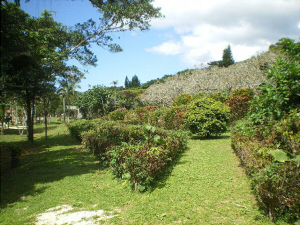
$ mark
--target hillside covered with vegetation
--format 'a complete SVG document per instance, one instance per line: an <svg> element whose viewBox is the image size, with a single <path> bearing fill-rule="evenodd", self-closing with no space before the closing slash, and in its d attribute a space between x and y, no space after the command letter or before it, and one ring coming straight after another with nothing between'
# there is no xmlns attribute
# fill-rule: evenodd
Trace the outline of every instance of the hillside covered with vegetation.
<svg viewBox="0 0 300 225"><path fill-rule="evenodd" d="M251 59L236 63L228 67L211 66L203 69L199 69L187 70L176 75L164 79L164 82L155 83L149 87L141 97L141 101L146 104L157 105L164 107L170 106L176 97L181 94L198 94L199 92L214 93L224 90L229 90L229 91L242 88L248 88L255 89L262 83L266 81L266 78L264 74L264 70L272 65L276 60L278 54L273 51L269 51L250 58Z"/></svg>

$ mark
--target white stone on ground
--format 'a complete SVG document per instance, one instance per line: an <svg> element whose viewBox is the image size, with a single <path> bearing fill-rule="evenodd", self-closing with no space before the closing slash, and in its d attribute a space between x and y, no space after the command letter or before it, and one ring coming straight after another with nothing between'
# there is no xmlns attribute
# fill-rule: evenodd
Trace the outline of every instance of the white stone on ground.
<svg viewBox="0 0 300 225"><path fill-rule="evenodd" d="M106 213L110 214L113 212L106 212L103 210L92 211L88 211L68 212L74 209L73 208L73 207L69 205L61 205L63 206L59 206L52 208L49 209L44 213L39 214L36 219L36 225L60 225L64 224L81 225L94 225L96 221L105 220L106 220L115 216L117 215L109 215L111 216L106 215Z"/></svg>

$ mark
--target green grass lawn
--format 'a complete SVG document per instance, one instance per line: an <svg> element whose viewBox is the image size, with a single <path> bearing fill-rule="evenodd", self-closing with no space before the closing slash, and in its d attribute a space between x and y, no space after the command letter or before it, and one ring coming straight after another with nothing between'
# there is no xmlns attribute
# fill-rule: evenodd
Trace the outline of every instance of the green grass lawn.
<svg viewBox="0 0 300 225"><path fill-rule="evenodd" d="M73 206L72 212L88 210L90 211L103 210L117 216L107 220L102 220L95 224L246 224L246 225L271 224L259 209L251 189L249 181L242 168L237 157L231 149L230 144L230 137L226 135L215 139L207 139L189 140L189 150L182 154L179 160L165 176L157 182L153 189L143 193L133 192L129 184L114 178L109 168L103 166L86 150L78 143L68 135L68 131L64 125L56 123L50 128L48 141L43 136L41 128L37 126L41 133L36 135L35 144L28 144L22 136L12 138L11 133L0 137L4 147L10 143L20 143L24 148L24 153L21 158L20 166L14 170L7 169L1 172L1 205L0 224L35 224L38 214L46 212L50 208L65 205Z"/></svg>

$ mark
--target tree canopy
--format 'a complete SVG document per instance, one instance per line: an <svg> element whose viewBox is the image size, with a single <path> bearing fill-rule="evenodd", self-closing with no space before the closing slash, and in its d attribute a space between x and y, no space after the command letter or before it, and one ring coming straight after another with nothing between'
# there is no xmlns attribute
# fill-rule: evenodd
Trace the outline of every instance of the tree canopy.
<svg viewBox="0 0 300 225"><path fill-rule="evenodd" d="M45 10L41 17L37 18L33 18L18 7L20 0L16 0L15 3L6 1L1 1L1 101L8 98L2 97L4 92L15 92L23 102L27 112L27 120L28 140L33 141L33 116L35 101L38 96L42 96L43 88L46 84L56 85L58 81L72 80L70 81L78 81L83 77L83 73L76 67L67 65L68 59L75 59L84 65L96 65L97 59L91 50L91 44L95 43L99 46L112 52L117 52L122 51L121 47L113 42L112 33L136 29L145 30L149 29L151 19L161 17L160 8L154 8L151 4L152 0L90 0L94 7L98 8L100 17L98 21L89 20L83 23L76 24L74 27L67 27L60 23L55 22L50 12ZM2 101L0 105L4 105Z"/></svg>

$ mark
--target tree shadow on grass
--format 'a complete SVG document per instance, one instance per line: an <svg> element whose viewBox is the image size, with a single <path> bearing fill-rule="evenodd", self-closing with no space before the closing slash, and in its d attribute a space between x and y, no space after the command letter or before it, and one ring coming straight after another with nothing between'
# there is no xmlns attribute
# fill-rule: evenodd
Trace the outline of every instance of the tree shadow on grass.
<svg viewBox="0 0 300 225"><path fill-rule="evenodd" d="M36 184L45 184L60 180L69 176L75 176L84 174L99 170L106 169L99 164L99 163L87 150L82 149L81 145L74 146L74 140L68 135L51 136L48 141L42 140L38 140L29 146L32 152L26 152L21 158L20 164L18 168L6 170L3 174L1 170L1 208L4 208L15 202L21 201L24 196L34 196L42 193L48 188L44 187L36 189ZM54 148L50 150L47 148L57 146L58 146L57 150ZM35 146L38 150L34 149Z"/></svg>
<svg viewBox="0 0 300 225"><path fill-rule="evenodd" d="M199 136L195 135L191 137L191 139L196 140L219 140L226 139L230 139L230 135L228 134L224 134L226 135L216 136L207 136L209 137Z"/></svg>

